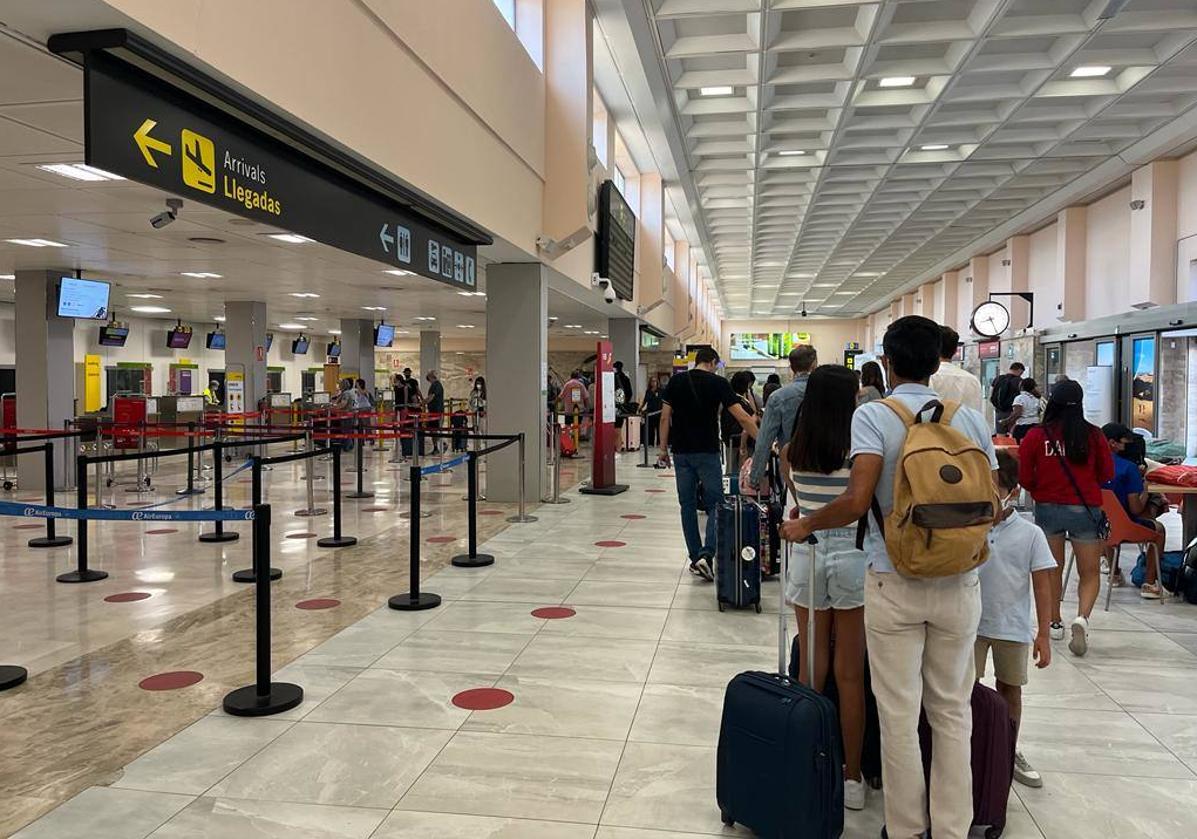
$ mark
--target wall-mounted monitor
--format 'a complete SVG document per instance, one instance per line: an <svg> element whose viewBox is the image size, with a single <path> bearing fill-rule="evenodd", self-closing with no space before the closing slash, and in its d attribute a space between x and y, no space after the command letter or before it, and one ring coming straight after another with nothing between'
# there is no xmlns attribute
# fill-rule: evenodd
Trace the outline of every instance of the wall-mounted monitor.
<svg viewBox="0 0 1197 839"><path fill-rule="evenodd" d="M302 335L292 341L291 350L294 355L303 355L308 353L310 342L309 338Z"/></svg>
<svg viewBox="0 0 1197 839"><path fill-rule="evenodd" d="M633 300L635 259L636 217L612 180L607 180L601 185L599 199L599 212L595 269L601 277L609 278L618 299Z"/></svg>
<svg viewBox="0 0 1197 839"><path fill-rule="evenodd" d="M811 338L809 333L800 332L790 333L731 333L729 340L729 360L741 361L780 360L786 359L792 349L799 345L810 344Z"/></svg>
<svg viewBox="0 0 1197 839"><path fill-rule="evenodd" d="M269 351L272 345L274 337L273 333L268 332L266 335L266 346L265 344L266 351Z"/></svg>
<svg viewBox="0 0 1197 839"><path fill-rule="evenodd" d="M226 334L221 331L208 332L206 339L206 348L213 350L226 350Z"/></svg>
<svg viewBox="0 0 1197 839"><path fill-rule="evenodd" d="M190 327L175 327L168 332L167 339L167 347L171 349L188 349L193 334Z"/></svg>
<svg viewBox="0 0 1197 839"><path fill-rule="evenodd" d="M379 323L375 330L375 347L387 348L391 347L394 338L395 328L393 325Z"/></svg>
<svg viewBox="0 0 1197 839"><path fill-rule="evenodd" d="M331 342L327 345L326 356L330 358L340 358L341 354L341 346L340 342Z"/></svg>
<svg viewBox="0 0 1197 839"><path fill-rule="evenodd" d="M107 282L87 280L69 277L62 277L59 287L57 313L59 317L69 318L106 320L109 315L109 306L110 286Z"/></svg>
<svg viewBox="0 0 1197 839"><path fill-rule="evenodd" d="M127 327L111 325L101 326L99 330L99 342L99 346L120 347L125 346L130 331Z"/></svg>

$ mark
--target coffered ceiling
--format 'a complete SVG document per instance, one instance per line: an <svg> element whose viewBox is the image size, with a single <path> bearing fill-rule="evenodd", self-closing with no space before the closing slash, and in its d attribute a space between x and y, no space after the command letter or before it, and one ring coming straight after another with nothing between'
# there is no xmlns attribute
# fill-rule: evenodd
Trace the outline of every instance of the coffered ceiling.
<svg viewBox="0 0 1197 839"><path fill-rule="evenodd" d="M669 88L670 112L682 139L683 169L727 316L788 316L805 305L812 314L855 315L874 310L963 248L1189 111L1197 102L1197 2L1184 0L623 0L623 13L650 28L656 54L639 57L657 64Z"/></svg>

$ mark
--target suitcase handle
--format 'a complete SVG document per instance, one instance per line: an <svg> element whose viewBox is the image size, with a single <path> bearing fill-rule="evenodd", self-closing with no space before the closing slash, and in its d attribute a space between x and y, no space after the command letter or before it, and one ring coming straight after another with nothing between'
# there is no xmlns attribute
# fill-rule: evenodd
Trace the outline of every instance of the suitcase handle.
<svg viewBox="0 0 1197 839"><path fill-rule="evenodd" d="M778 649L778 671L781 677L787 678L786 651L786 612L785 591L788 573L791 545L790 541L785 541L782 556L782 567L779 582L779 626ZM808 639L807 650L809 687L813 687L813 677L815 666L814 643L814 609L808 606ZM812 534L805 540L811 550L808 593L813 603L817 538Z"/></svg>

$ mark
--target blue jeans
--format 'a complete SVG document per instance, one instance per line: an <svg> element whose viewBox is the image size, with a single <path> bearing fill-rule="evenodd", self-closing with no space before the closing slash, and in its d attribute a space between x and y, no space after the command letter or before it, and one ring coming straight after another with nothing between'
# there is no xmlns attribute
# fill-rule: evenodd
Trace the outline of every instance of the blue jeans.
<svg viewBox="0 0 1197 839"><path fill-rule="evenodd" d="M717 507L722 500L722 466L718 453L675 453L673 457L676 484L681 512L681 521L690 561L696 560L699 555L713 556L715 552L716 535ZM700 481L702 486L704 504L708 514L706 525L705 540L700 536L698 522L697 495Z"/></svg>

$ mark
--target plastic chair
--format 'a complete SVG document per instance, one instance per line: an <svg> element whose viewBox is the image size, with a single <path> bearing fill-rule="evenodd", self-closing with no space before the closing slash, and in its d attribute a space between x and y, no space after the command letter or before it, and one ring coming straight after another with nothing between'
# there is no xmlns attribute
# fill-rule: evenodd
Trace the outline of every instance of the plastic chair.
<svg viewBox="0 0 1197 839"><path fill-rule="evenodd" d="M1157 584L1160 590L1160 603L1165 599L1166 593L1162 580L1161 556L1159 551L1153 551L1157 535L1155 529L1134 523L1113 491L1102 489L1102 509L1105 513L1110 524L1110 534L1106 545L1115 549L1114 559L1109 563L1109 570L1107 578L1107 593L1104 610L1108 612L1112 596L1113 578L1118 569L1122 544L1137 544L1147 557L1155 556ZM1073 556L1070 552L1061 590L1066 589L1074 560Z"/></svg>

